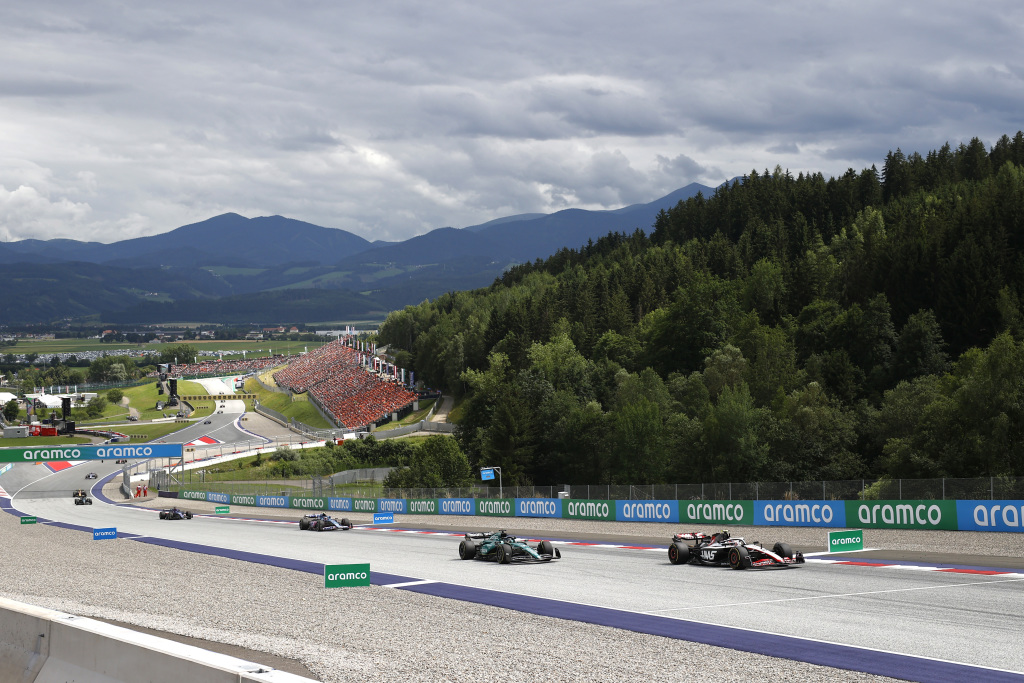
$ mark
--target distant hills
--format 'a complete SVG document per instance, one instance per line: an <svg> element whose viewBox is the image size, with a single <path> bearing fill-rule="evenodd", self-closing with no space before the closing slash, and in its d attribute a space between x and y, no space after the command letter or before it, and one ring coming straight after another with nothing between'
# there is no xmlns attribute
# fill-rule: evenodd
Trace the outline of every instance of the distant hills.
<svg viewBox="0 0 1024 683"><path fill-rule="evenodd" d="M46 323L70 317L120 325L177 322L246 324L336 321L382 318L388 311L435 297L447 291L486 287L510 265L547 257L563 247L577 248L610 232L631 232L638 228L649 233L657 213L701 192L710 195L714 189L694 183L652 202L610 211L565 210L550 214L519 214L460 229L440 228L402 242L371 242L351 233L278 216L247 218L231 212L161 234L107 244L61 239L0 243L0 272L7 293L0 305L0 324Z"/></svg>

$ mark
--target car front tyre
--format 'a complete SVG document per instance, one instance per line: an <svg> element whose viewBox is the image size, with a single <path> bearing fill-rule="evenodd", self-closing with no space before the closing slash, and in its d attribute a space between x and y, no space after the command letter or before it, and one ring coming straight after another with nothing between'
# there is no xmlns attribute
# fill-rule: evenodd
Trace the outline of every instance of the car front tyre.
<svg viewBox="0 0 1024 683"><path fill-rule="evenodd" d="M738 570L745 569L749 564L749 554L745 548L741 547L734 547L729 550L728 557L728 561L731 568Z"/></svg>
<svg viewBox="0 0 1024 683"><path fill-rule="evenodd" d="M773 548L773 552L778 555L784 558L793 558L794 556L792 549L787 543L781 542L777 542Z"/></svg>
<svg viewBox="0 0 1024 683"><path fill-rule="evenodd" d="M511 545L502 543L498 547L498 562L502 564L509 564L512 559L513 550Z"/></svg>

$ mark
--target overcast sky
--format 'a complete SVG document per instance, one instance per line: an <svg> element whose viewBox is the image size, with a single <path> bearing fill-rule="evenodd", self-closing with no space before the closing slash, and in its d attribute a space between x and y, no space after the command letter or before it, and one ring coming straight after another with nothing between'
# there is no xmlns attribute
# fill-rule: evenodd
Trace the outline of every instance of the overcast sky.
<svg viewBox="0 0 1024 683"><path fill-rule="evenodd" d="M250 217L278 214L376 239L399 240L443 226L462 227L513 214L577 208L603 209L650 201L695 181L711 185L754 169L781 167L836 175L882 162L888 149L925 151L978 136L988 145L1024 127L1024 4L1018 0L979 2L764 2L601 2L388 2L221 0L134 3L37 0L0 6L0 239L69 238L106 242L155 234L230 211Z"/></svg>

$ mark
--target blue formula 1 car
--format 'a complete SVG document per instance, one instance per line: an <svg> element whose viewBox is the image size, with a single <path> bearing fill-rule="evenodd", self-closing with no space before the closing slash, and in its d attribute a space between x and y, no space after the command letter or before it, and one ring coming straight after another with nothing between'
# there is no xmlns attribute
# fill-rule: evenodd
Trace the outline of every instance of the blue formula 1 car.
<svg viewBox="0 0 1024 683"><path fill-rule="evenodd" d="M339 520L329 516L324 513L305 515L299 522L300 530L328 531L341 530L350 530L353 526L349 519L343 518Z"/></svg>
<svg viewBox="0 0 1024 683"><path fill-rule="evenodd" d="M159 512L159 518L162 520L175 520L192 519L193 515L192 512L179 509L173 506L171 509L165 510Z"/></svg>
<svg viewBox="0 0 1024 683"><path fill-rule="evenodd" d="M518 539L502 530L496 532L466 533L459 547L459 557L464 560L475 559L494 560L502 564L514 562L547 562L561 557L559 550L553 547L551 541L543 540L535 546L531 546L524 540Z"/></svg>

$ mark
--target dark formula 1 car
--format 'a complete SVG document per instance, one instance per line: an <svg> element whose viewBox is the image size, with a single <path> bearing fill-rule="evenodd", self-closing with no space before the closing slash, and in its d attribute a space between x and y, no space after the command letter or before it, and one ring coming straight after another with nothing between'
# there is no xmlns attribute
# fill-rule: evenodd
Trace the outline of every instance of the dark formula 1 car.
<svg viewBox="0 0 1024 683"><path fill-rule="evenodd" d="M561 557L559 550L553 547L551 541L543 540L535 546L531 546L524 540L519 539L503 531L480 533L466 533L459 547L459 557L464 560L474 559L493 560L503 564L522 561L550 561Z"/></svg>
<svg viewBox="0 0 1024 683"><path fill-rule="evenodd" d="M348 518L337 519L329 516L324 513L306 515L300 519L299 524L300 530L329 531L340 530L349 530L354 527Z"/></svg>
<svg viewBox="0 0 1024 683"><path fill-rule="evenodd" d="M88 497L86 491L83 489L78 489L73 492L74 504L77 505L92 505L93 503L92 499Z"/></svg>
<svg viewBox="0 0 1024 683"><path fill-rule="evenodd" d="M686 533L674 535L668 551L669 559L672 564L693 564L713 566L727 565L734 569L773 567L787 567L805 562L803 554L799 552L794 552L787 543L777 542L770 551L757 543L747 543L741 538L732 538L727 530L711 535L700 533Z"/></svg>
<svg viewBox="0 0 1024 683"><path fill-rule="evenodd" d="M85 475L85 479L97 479L98 477L97 473L93 472L91 472Z"/></svg>
<svg viewBox="0 0 1024 683"><path fill-rule="evenodd" d="M159 513L159 518L162 520L171 520L192 519L193 515L190 511L184 511L175 507L170 509L161 511Z"/></svg>

